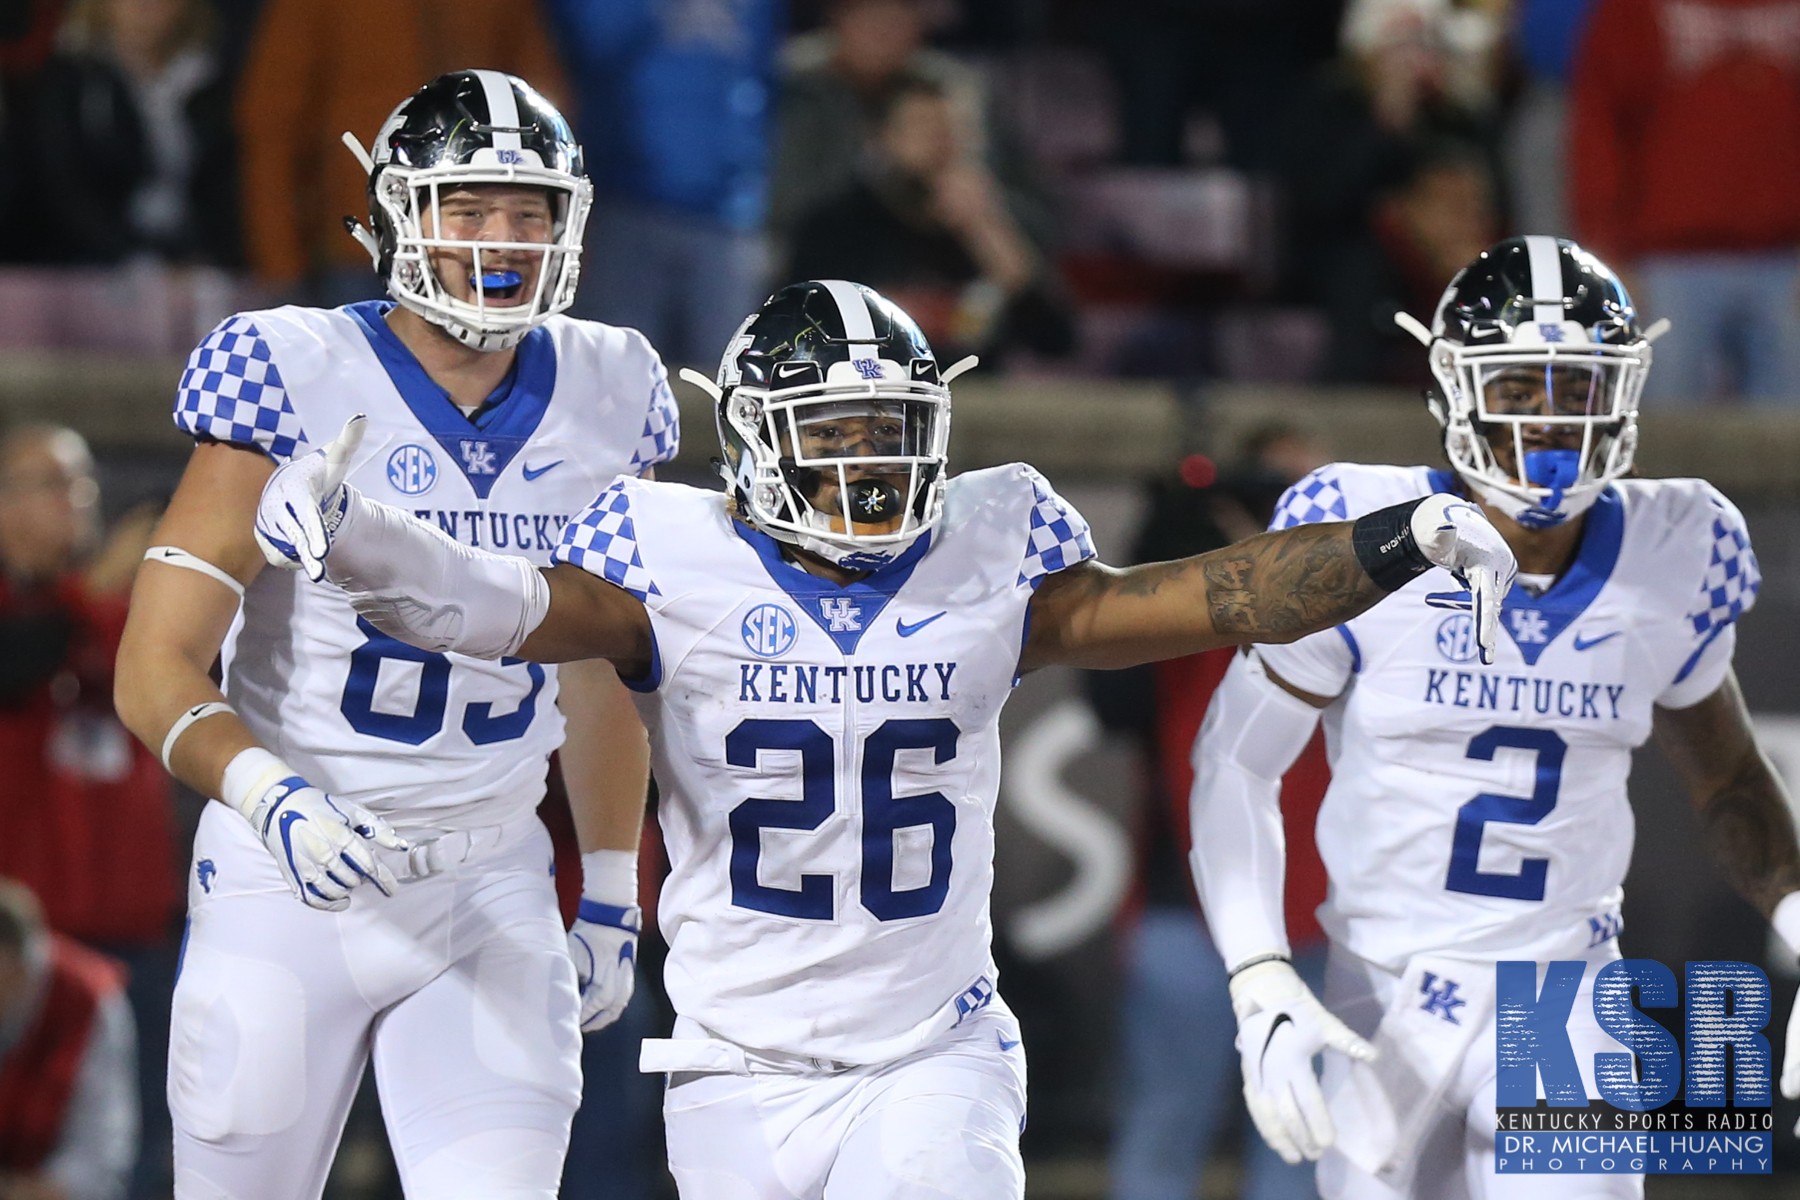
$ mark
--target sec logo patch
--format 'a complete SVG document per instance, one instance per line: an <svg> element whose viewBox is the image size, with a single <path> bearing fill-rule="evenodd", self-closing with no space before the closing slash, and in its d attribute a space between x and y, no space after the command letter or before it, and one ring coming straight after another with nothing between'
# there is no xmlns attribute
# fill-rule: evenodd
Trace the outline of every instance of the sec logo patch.
<svg viewBox="0 0 1800 1200"><path fill-rule="evenodd" d="M434 457L428 449L416 444L407 444L396 449L388 458L386 472L389 483L397 491L406 496L417 496L429 491L436 482L438 471Z"/></svg>
<svg viewBox="0 0 1800 1200"><path fill-rule="evenodd" d="M763 658L780 657L791 649L796 639L796 628L794 616L779 604L762 604L752 609L743 619L741 630L744 643L751 652Z"/></svg>

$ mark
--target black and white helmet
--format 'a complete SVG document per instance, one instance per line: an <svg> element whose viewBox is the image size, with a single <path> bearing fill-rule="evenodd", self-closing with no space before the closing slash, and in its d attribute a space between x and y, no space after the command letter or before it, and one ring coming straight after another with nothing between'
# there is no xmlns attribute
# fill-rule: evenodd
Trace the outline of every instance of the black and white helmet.
<svg viewBox="0 0 1800 1200"><path fill-rule="evenodd" d="M1483 499L1528 528L1551 527L1585 511L1608 485L1631 470L1638 437L1637 406L1651 360L1651 341L1662 329L1640 330L1637 311L1616 274L1596 257L1570 240L1538 235L1508 238L1490 247L1457 274L1441 297L1428 332L1403 315L1400 322L1428 342L1430 366L1440 388L1432 409L1444 427L1446 452L1456 470ZM1579 429L1579 447L1528 449L1527 429ZM1499 465L1493 447L1504 439L1518 474Z"/></svg>
<svg viewBox="0 0 1800 1200"><path fill-rule="evenodd" d="M715 380L683 373L714 396L723 458L719 468L745 520L761 531L850 569L874 569L895 559L938 521L943 511L951 408L948 382L975 362L971 358L942 373L923 333L904 311L867 286L839 280L794 283L776 292L745 320L726 349ZM858 441L834 432L839 428L867 431ZM814 505L827 490L834 501L824 509ZM858 530L858 524L883 526L880 531Z"/></svg>
<svg viewBox="0 0 1800 1200"><path fill-rule="evenodd" d="M522 79L495 70L458 70L433 79L393 110L366 155L349 133L344 138L369 172L369 229L346 216L346 227L369 251L394 300L476 349L490 352L514 346L531 329L571 306L576 292L583 235L592 201L592 185L584 174L582 152L560 112ZM552 230L548 243L465 241L425 235L426 226L441 231L439 198L459 185L504 184L546 188L551 202ZM524 251L543 255L530 298L521 303L487 304L488 292L520 285L518 272L484 268L499 254L515 256ZM472 255L472 302L449 295L429 262L432 250L466 250Z"/></svg>

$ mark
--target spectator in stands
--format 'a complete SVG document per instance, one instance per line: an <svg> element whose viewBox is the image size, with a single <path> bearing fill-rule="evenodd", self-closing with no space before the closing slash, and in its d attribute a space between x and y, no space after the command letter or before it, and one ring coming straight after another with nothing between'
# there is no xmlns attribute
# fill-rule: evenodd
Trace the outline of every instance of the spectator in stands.
<svg viewBox="0 0 1800 1200"><path fill-rule="evenodd" d="M1335 30L1328 22L1332 7L1307 0L1113 0L1096 23L1119 95L1118 124L1121 162L1134 166L1181 166L1188 159L1190 115L1196 106L1214 113L1223 136L1224 161L1244 171L1265 170L1275 134L1274 121L1313 63L1334 48Z"/></svg>
<svg viewBox="0 0 1800 1200"><path fill-rule="evenodd" d="M578 314L639 329L673 362L713 360L742 318L770 292L770 264L765 235L778 48L784 21L785 0L745 0L730 4L701 4L688 0L549 0L549 11L577 90L577 131L592 169L597 195L584 258Z"/></svg>
<svg viewBox="0 0 1800 1200"><path fill-rule="evenodd" d="M131 513L103 543L98 530L98 492L86 444L73 430L35 425L0 438L0 658L0 761L6 764L9 785L0 796L0 875L20 880L40 896L50 928L124 959L131 968L129 996L145 1041L139 1093L152 1133L169 1128L161 1094L180 900L168 781L155 758L125 733L112 710L112 674L130 581L147 543L153 515ZM168 1137L146 1137L143 1186L167 1188ZM0 1141L7 1127L0 1111Z"/></svg>
<svg viewBox="0 0 1800 1200"><path fill-rule="evenodd" d="M211 10L206 0L77 0L70 7L57 52L48 60L24 102L24 150L36 168L28 195L35 203L32 237L44 262L110 264L134 258L228 266L240 261L234 143L227 88L214 52Z"/></svg>
<svg viewBox="0 0 1800 1200"><path fill-rule="evenodd" d="M1325 378L1335 382L1422 385L1417 342L1393 323L1394 312L1434 312L1445 282L1498 237L1495 185L1487 157L1476 148L1453 142L1413 145L1411 156L1395 166L1399 174L1395 184L1379 192L1364 235L1341 242L1314 283L1331 328Z"/></svg>
<svg viewBox="0 0 1800 1200"><path fill-rule="evenodd" d="M772 228L786 238L809 212L854 184L866 145L887 114L893 94L917 81L936 84L974 115L977 152L1005 195L1008 208L1030 239L1041 248L1053 243L1056 222L1049 199L1011 125L975 71L945 54L926 48L929 0L829 0L825 29L793 40L787 51L778 120L778 148L770 198Z"/></svg>
<svg viewBox="0 0 1800 1200"><path fill-rule="evenodd" d="M1420 144L1449 141L1476 147L1492 164L1497 135L1497 110L1492 84L1500 27L1486 9L1455 7L1447 0L1354 0L1344 15L1342 61L1315 78L1297 97L1284 119L1276 159L1286 210L1283 287L1288 298L1299 303L1330 306L1329 288L1363 254L1383 199L1407 181L1420 157Z"/></svg>
<svg viewBox="0 0 1800 1200"><path fill-rule="evenodd" d="M1656 344L1656 365L1643 396L1647 404L1740 397L1756 403L1800 401L1800 52L1800 0L1599 0L1573 70L1569 159L1575 232L1590 249L1621 270L1642 313L1671 319L1674 327Z"/></svg>
<svg viewBox="0 0 1800 1200"><path fill-rule="evenodd" d="M1134 739L1145 759L1140 871L1130 926L1123 931L1125 954L1115 1128L1108 1195L1114 1200L1190 1200L1198 1191L1203 1161L1232 1156L1222 1137L1239 1113L1239 1073L1225 967L1204 926L1188 866L1191 751L1210 699L1236 651L1225 649L1124 671L1085 673L1088 696L1104 726ZM1249 433L1235 468L1219 474L1204 459L1188 459L1181 476L1151 486L1149 510L1132 553L1134 562L1212 550L1266 528L1277 501L1289 484L1329 459L1316 440L1290 425L1272 422ZM1311 824L1330 778L1318 736L1285 779L1281 806L1289 849L1286 902L1297 968L1307 979L1323 981L1325 942L1312 911L1324 896L1325 871L1314 846ZM1245 1200L1295 1200L1316 1195L1310 1167L1288 1167L1244 1121L1239 1151Z"/></svg>
<svg viewBox="0 0 1800 1200"><path fill-rule="evenodd" d="M118 965L47 928L32 892L16 882L0 879L0 1196L12 1200L117 1200L123 1195L139 1137L133 1021L121 991Z"/></svg>
<svg viewBox="0 0 1800 1200"><path fill-rule="evenodd" d="M1593 0L1517 0L1511 11L1511 55L1519 84L1505 119L1504 160L1511 228L1533 233L1575 237L1567 203L1567 136L1569 79L1572 61L1593 9Z"/></svg>
<svg viewBox="0 0 1800 1200"><path fill-rule="evenodd" d="M922 79L908 82L890 96L887 110L848 189L814 209L796 228L787 278L850 278L884 292L914 316L947 363L967 352L997 353L1010 345L1045 354L1065 354L1073 344L1073 321L1043 260L1008 209L1000 186L978 157L972 115L945 86Z"/></svg>
<svg viewBox="0 0 1800 1200"><path fill-rule="evenodd" d="M502 70L524 77L556 104L566 107L568 91L535 3L485 0L263 0L263 9L240 83L235 115L240 137L240 178L248 261L262 284L294 298L325 306L386 295L365 254L344 232L343 216L367 213L367 176L340 141L345 130L363 139L387 117L396 96L445 71L476 66Z"/></svg>

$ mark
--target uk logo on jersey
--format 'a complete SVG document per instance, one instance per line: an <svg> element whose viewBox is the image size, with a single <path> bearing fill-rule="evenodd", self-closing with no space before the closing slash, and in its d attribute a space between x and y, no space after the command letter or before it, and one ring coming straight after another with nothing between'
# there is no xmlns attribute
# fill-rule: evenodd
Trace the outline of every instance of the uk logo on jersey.
<svg viewBox="0 0 1800 1200"><path fill-rule="evenodd" d="M794 616L779 604L761 604L752 609L741 622L741 634L746 647L759 657L770 658L780 657L791 649L796 639L796 626Z"/></svg>
<svg viewBox="0 0 1800 1200"><path fill-rule="evenodd" d="M862 629L860 618L861 608L855 605L847 598L825 598L820 601L821 614L828 623L830 632L856 632Z"/></svg>
<svg viewBox="0 0 1800 1200"><path fill-rule="evenodd" d="M403 495L416 496L428 492L435 483L438 471L434 457L428 449L417 444L406 444L391 452L386 465L386 475L391 486Z"/></svg>
<svg viewBox="0 0 1800 1200"><path fill-rule="evenodd" d="M1522 645L1527 644L1543 644L1549 640L1548 623L1543 614L1533 609L1520 609L1512 611L1509 615L1509 620L1515 641Z"/></svg>
<svg viewBox="0 0 1800 1200"><path fill-rule="evenodd" d="M1423 975L1420 991L1427 999L1420 1007L1422 1011L1439 1016L1450 1024L1461 1025L1455 1012L1466 1005L1467 1001L1456 994L1460 986L1458 982L1445 978L1440 982L1435 973L1427 971Z"/></svg>
<svg viewBox="0 0 1800 1200"><path fill-rule="evenodd" d="M487 441L464 440L460 442L460 449L464 462L465 471L469 476L497 474L496 454Z"/></svg>

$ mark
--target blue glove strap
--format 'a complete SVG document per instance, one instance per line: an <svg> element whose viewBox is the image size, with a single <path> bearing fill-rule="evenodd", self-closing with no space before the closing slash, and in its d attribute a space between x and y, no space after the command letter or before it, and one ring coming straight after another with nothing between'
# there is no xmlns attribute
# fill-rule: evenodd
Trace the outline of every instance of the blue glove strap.
<svg viewBox="0 0 1800 1200"><path fill-rule="evenodd" d="M579 920L592 924L617 928L635 934L639 933L641 916L637 906L615 906L584 898L579 901L577 916Z"/></svg>

